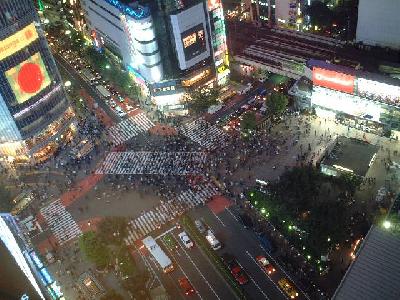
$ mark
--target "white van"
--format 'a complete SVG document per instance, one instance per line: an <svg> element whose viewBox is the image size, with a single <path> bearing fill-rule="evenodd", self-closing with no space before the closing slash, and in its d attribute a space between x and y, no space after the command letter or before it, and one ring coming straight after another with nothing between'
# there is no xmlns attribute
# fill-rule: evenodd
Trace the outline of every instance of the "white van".
<svg viewBox="0 0 400 300"><path fill-rule="evenodd" d="M222 247L221 243L217 240L214 234L211 230L207 230L206 236L205 237L207 241L208 241L210 245L213 250L218 250L222 248Z"/></svg>

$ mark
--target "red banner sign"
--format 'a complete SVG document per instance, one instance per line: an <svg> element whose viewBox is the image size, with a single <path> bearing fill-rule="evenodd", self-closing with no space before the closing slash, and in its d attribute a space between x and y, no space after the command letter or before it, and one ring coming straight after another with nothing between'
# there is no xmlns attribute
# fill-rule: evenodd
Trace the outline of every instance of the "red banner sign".
<svg viewBox="0 0 400 300"><path fill-rule="evenodd" d="M313 84L316 85L326 87L330 89L352 94L354 93L354 88L355 78L354 76L341 73L334 71L313 67Z"/></svg>

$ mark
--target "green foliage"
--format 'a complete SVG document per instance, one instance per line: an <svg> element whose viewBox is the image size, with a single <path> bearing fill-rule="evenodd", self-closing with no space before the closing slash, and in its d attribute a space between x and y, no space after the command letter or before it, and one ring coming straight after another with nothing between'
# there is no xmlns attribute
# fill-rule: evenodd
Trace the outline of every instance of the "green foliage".
<svg viewBox="0 0 400 300"><path fill-rule="evenodd" d="M129 252L128 248L124 245L118 250L117 254L118 266L124 278L130 278L134 277L137 273L137 270L135 262Z"/></svg>
<svg viewBox="0 0 400 300"><path fill-rule="evenodd" d="M243 132L247 132L255 130L257 125L256 116L256 114L252 111L247 111L247 112L243 114L243 118L240 123L241 129Z"/></svg>
<svg viewBox="0 0 400 300"><path fill-rule="evenodd" d="M191 111L197 114L199 114L205 112L210 106L215 105L218 103L218 98L220 94L220 89L218 88L213 88L209 89L206 89L194 90L190 92L188 106Z"/></svg>
<svg viewBox="0 0 400 300"><path fill-rule="evenodd" d="M123 296L115 291L115 290L112 289L112 290L107 291L106 294L101 297L100 300L123 300Z"/></svg>
<svg viewBox="0 0 400 300"><path fill-rule="evenodd" d="M94 231L90 231L82 234L79 240L79 244L80 248L89 260L94 263L97 267L102 268L106 267L110 261L110 254L109 250L106 245L98 236Z"/></svg>
<svg viewBox="0 0 400 300"><path fill-rule="evenodd" d="M132 293L135 299L149 299L149 297L146 286L146 282L147 282L149 278L149 274L146 272L141 272L132 277L128 279L124 280L122 284L125 289Z"/></svg>
<svg viewBox="0 0 400 300"><path fill-rule="evenodd" d="M7 190L5 186L0 183L0 212L9 212L12 210L13 206L11 193Z"/></svg>
<svg viewBox="0 0 400 300"><path fill-rule="evenodd" d="M359 183L359 178L347 176L337 178L324 175L312 167L298 167L284 173L278 182L271 184L268 193L264 193L257 191L251 191L248 196L251 203L280 230L285 233L288 239L300 249L306 244L306 253L318 258L322 254L326 254L330 246L336 243L342 243L346 238L346 229L349 218L349 211L346 207L346 200L353 196L356 187ZM293 231L293 225L300 230ZM288 229L290 224L292 230Z"/></svg>
<svg viewBox="0 0 400 300"><path fill-rule="evenodd" d="M273 92L266 100L266 105L268 109L268 111L271 117L274 116L280 116L285 110L288 104L288 97L285 95L281 93Z"/></svg>
<svg viewBox="0 0 400 300"><path fill-rule="evenodd" d="M122 244L124 239L127 235L127 222L126 218L122 217L106 217L98 224L98 235L101 240L105 243Z"/></svg>

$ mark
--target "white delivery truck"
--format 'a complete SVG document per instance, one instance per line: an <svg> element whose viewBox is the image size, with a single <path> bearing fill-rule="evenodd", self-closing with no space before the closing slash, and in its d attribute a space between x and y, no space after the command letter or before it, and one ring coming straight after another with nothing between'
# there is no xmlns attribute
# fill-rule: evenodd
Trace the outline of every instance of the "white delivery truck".
<svg viewBox="0 0 400 300"><path fill-rule="evenodd" d="M213 232L209 229L210 230L207 230L205 237L207 241L208 241L210 245L213 250L218 250L222 248L222 246L220 242L218 241Z"/></svg>

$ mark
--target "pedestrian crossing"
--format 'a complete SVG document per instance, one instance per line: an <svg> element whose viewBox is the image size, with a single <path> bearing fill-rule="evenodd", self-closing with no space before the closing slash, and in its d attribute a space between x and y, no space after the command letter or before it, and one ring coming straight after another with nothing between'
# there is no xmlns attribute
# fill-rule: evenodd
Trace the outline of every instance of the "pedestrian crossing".
<svg viewBox="0 0 400 300"><path fill-rule="evenodd" d="M196 190L188 189L180 193L176 198L160 204L153 209L143 213L138 217L128 222L128 234L125 240L127 245L131 245L136 241L143 238L147 235L156 230L161 228L161 226L173 220L188 210L196 206L203 205L212 197L219 194L218 189L210 183L205 183L207 184L198 185Z"/></svg>
<svg viewBox="0 0 400 300"><path fill-rule="evenodd" d="M61 245L81 235L81 230L77 223L73 219L71 214L65 209L60 200L56 200L47 206L41 209L41 213L44 218L49 226L57 241Z"/></svg>
<svg viewBox="0 0 400 300"><path fill-rule="evenodd" d="M110 139L115 146L117 146L125 142L138 135L147 131L155 125L144 113L140 113L131 117L109 128L107 132Z"/></svg>
<svg viewBox="0 0 400 300"><path fill-rule="evenodd" d="M206 159L206 154L202 152L144 152L142 151L138 152L132 151L130 152L112 152L107 155L100 167L96 170L96 174L130 174L165 175L183 175L198 174L202 172Z"/></svg>
<svg viewBox="0 0 400 300"><path fill-rule="evenodd" d="M198 119L184 125L180 128L181 133L188 138L197 143L208 150L213 150L227 141L228 136L225 132L215 125L213 125L201 118Z"/></svg>

